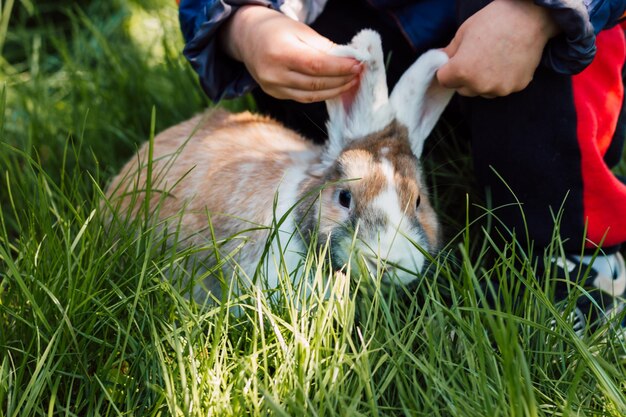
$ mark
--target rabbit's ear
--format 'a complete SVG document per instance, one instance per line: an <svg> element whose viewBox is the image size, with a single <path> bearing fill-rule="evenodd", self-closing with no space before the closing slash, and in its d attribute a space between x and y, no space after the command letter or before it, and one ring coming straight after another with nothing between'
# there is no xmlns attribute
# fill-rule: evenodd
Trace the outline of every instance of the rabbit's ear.
<svg viewBox="0 0 626 417"><path fill-rule="evenodd" d="M393 120L393 115L389 103L381 39L378 33L368 29L361 31L354 37L349 45L344 45L333 48L330 53L334 55L352 57L365 63L365 67L362 73L358 87L340 97L326 101L329 118L327 125L329 140L325 158L326 162L334 161L351 140L364 136L382 129Z"/></svg>
<svg viewBox="0 0 626 417"><path fill-rule="evenodd" d="M403 75L396 85L391 95L390 100L396 120L408 128L410 142L413 153L419 158L422 153L424 142L432 130L454 93L454 90L442 87L435 78L436 71L448 61L448 57L442 50L432 50L423 54Z"/></svg>

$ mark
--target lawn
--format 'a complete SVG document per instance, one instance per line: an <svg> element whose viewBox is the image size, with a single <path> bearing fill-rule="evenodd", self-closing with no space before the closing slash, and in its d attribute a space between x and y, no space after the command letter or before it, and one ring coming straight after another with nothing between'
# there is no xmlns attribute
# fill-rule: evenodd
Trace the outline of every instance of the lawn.
<svg viewBox="0 0 626 417"><path fill-rule="evenodd" d="M318 290L306 297L286 280L279 301L253 289L218 306L188 301L180 284L169 279L171 269L185 264L194 250L165 245L160 231L144 218L108 227L103 221L105 185L141 144L163 129L187 118L209 105L183 55L174 0L53 1L0 2L0 174L0 416L244 416L626 416L626 342L617 337L611 322L577 337L565 318L583 289L574 288L571 298L555 305L551 280L536 276L529 251L512 236L494 234L497 217L473 184L467 144L459 126L442 123L431 139L426 155L427 178L445 227L448 244L416 286L387 291L376 278L355 274L333 275L322 261L324 254L311 249L303 273L312 276ZM222 104L234 111L254 106L248 98ZM500 282L498 303L488 303L489 282ZM562 249L557 233L545 256L559 255Z"/></svg>

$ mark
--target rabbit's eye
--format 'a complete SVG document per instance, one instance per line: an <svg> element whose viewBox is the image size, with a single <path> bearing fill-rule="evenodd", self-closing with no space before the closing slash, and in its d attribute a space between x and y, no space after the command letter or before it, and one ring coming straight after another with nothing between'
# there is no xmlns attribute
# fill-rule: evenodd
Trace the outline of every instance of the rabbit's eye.
<svg viewBox="0 0 626 417"><path fill-rule="evenodd" d="M344 189L339 192L338 199L340 205L346 208L350 208L351 202L352 197L350 191Z"/></svg>
<svg viewBox="0 0 626 417"><path fill-rule="evenodd" d="M416 201L416 209L419 208L421 201L421 197L419 194Z"/></svg>

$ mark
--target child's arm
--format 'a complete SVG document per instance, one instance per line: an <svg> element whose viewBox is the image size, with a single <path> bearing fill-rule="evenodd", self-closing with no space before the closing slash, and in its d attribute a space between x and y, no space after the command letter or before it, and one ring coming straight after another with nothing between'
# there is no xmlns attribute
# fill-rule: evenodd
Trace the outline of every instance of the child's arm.
<svg viewBox="0 0 626 417"><path fill-rule="evenodd" d="M467 96L476 96L493 97L507 95L525 88L532 79L535 71L540 62L544 48L549 39L558 33L558 28L552 19L547 9L538 6L527 0L495 0L465 21L458 30L453 40L444 50L450 56L450 61L439 70L437 76L440 83L447 87L456 89L459 94Z"/></svg>
<svg viewBox="0 0 626 417"><path fill-rule="evenodd" d="M257 85L242 63L235 60L224 53L217 42L218 34L221 29L235 12L244 5L253 4L276 9L280 7L280 0L179 0L179 19L182 33L185 40L184 54L199 77L200 84L210 99L215 102L225 98L232 98L241 96Z"/></svg>
<svg viewBox="0 0 626 417"><path fill-rule="evenodd" d="M469 18L458 30L454 39L445 49L451 58L450 62L439 71L438 78L442 84L455 89L462 95L492 97L506 95L523 89L531 80L539 62L559 73L572 74L582 71L592 60L595 54L595 33L613 26L626 17L626 0L591 0L587 1L549 0L494 0ZM479 7L481 2L474 1Z"/></svg>
<svg viewBox="0 0 626 417"><path fill-rule="evenodd" d="M240 7L222 28L219 34L219 42L223 51L232 58L243 63L254 79L267 94L280 99L290 99L302 102L312 102L321 101L337 96L355 86L362 68L359 62L351 58L334 57L326 52L336 45L306 25L291 19L281 13L266 7L253 5Z"/></svg>

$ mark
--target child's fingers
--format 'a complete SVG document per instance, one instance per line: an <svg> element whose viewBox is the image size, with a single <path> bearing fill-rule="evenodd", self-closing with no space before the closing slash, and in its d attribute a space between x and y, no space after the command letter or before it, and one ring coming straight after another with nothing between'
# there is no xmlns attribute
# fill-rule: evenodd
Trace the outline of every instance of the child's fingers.
<svg viewBox="0 0 626 417"><path fill-rule="evenodd" d="M294 72L289 72L288 78L284 79L282 84L293 89L313 92L317 91L330 90L343 87L359 76L352 74L341 76L311 76Z"/></svg>
<svg viewBox="0 0 626 417"><path fill-rule="evenodd" d="M356 78L351 81L338 87L314 91L297 89L289 87L283 87L274 91L265 91L269 94L281 99L289 99L304 103L310 103L323 101L337 97L355 87L359 80Z"/></svg>
<svg viewBox="0 0 626 417"><path fill-rule="evenodd" d="M438 70L436 76L438 81L443 87L453 89L458 89L464 86L467 80L463 75L460 69L457 65L454 57L453 57Z"/></svg>
<svg viewBox="0 0 626 417"><path fill-rule="evenodd" d="M286 66L294 72L314 76L319 76L332 77L354 75L360 73L363 68L363 64L353 58L341 57L337 57L309 47L305 45L301 52L292 54Z"/></svg>

